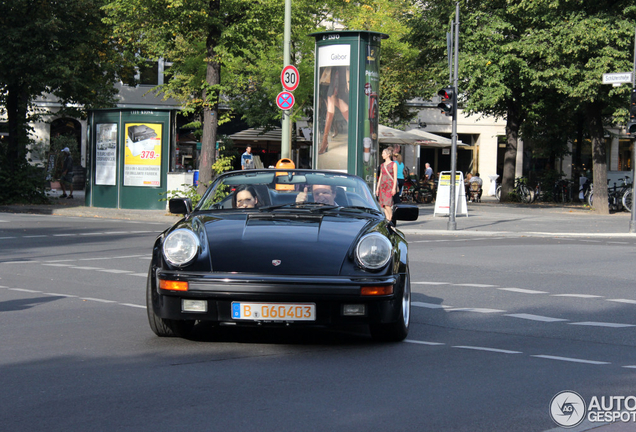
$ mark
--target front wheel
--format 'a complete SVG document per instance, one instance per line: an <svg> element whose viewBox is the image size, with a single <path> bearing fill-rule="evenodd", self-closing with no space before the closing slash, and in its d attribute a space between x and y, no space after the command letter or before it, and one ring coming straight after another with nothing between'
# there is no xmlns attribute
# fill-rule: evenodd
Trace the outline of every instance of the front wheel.
<svg viewBox="0 0 636 432"><path fill-rule="evenodd" d="M179 320L165 319L160 317L155 314L153 306L153 301L158 295L155 290L153 290L151 281L153 276L151 267L149 274L147 283L146 302L148 319L151 330L159 337L187 337L191 332L196 321L190 320Z"/></svg>
<svg viewBox="0 0 636 432"><path fill-rule="evenodd" d="M593 207L593 192L590 192L587 196L587 202L590 207Z"/></svg>
<svg viewBox="0 0 636 432"><path fill-rule="evenodd" d="M622 201L623 206L626 211L631 212L632 206L632 191L633 190L629 189L623 194Z"/></svg>
<svg viewBox="0 0 636 432"><path fill-rule="evenodd" d="M500 201L501 195L501 185L498 185L496 188L496 190L495 195L497 200Z"/></svg>
<svg viewBox="0 0 636 432"><path fill-rule="evenodd" d="M388 324L382 323L375 323L370 325L370 332L373 339L377 341L390 342L398 342L404 340L408 334L410 324L411 304L410 275L407 267L405 277L404 286L401 301L400 315L397 321Z"/></svg>

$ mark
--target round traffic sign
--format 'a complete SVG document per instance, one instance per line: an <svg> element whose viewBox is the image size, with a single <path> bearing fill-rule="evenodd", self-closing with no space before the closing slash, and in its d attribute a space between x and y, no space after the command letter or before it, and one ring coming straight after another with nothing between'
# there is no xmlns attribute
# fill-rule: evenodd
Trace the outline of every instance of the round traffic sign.
<svg viewBox="0 0 636 432"><path fill-rule="evenodd" d="M280 109L285 110L289 109L294 106L295 100L293 94L287 91L281 91L277 96L276 101L277 105Z"/></svg>
<svg viewBox="0 0 636 432"><path fill-rule="evenodd" d="M299 83L299 73L296 67L292 65L287 65L289 66L284 67L281 74L281 82L284 88L289 91L294 91L298 87Z"/></svg>

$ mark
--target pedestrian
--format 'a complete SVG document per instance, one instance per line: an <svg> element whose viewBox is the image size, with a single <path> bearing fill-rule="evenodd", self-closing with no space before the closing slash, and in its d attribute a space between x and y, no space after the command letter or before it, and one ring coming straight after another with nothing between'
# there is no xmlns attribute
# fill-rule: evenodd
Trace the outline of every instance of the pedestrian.
<svg viewBox="0 0 636 432"><path fill-rule="evenodd" d="M405 165L403 162L401 154L397 153L399 154L394 154L394 160L397 166L397 172L398 190L394 197L394 202L397 203L401 202L401 197L402 191L405 181L405 174L404 176L405 169Z"/></svg>
<svg viewBox="0 0 636 432"><path fill-rule="evenodd" d="M428 162L425 164L425 168L424 177L425 181L429 182L433 182L433 170Z"/></svg>
<svg viewBox="0 0 636 432"><path fill-rule="evenodd" d="M393 212L392 208L394 203L393 197L397 192L398 185L396 164L392 159L392 150L386 149L382 152L382 156L385 162L381 165L381 172L376 189L376 194L385 214L387 220L391 221L393 218Z"/></svg>
<svg viewBox="0 0 636 432"><path fill-rule="evenodd" d="M61 198L73 199L73 160L68 147L65 147L61 152L63 156L62 168L59 181L62 189L62 193ZM69 187L69 194L67 197L66 191L66 187Z"/></svg>
<svg viewBox="0 0 636 432"><path fill-rule="evenodd" d="M251 153L252 149L251 146L247 146L246 151L242 154L241 158L241 162L242 170L250 169L254 168L254 165L253 156Z"/></svg>

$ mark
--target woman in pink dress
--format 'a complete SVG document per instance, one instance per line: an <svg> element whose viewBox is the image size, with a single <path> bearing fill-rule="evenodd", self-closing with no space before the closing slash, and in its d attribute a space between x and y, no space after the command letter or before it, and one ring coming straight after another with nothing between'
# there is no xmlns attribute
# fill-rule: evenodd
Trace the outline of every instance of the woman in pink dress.
<svg viewBox="0 0 636 432"><path fill-rule="evenodd" d="M384 160L380 170L380 176L377 183L376 192L379 202L382 207L386 217L389 222L392 218L393 197L397 192L397 185L398 185L396 164L392 159L392 151L389 149L383 149L382 156Z"/></svg>

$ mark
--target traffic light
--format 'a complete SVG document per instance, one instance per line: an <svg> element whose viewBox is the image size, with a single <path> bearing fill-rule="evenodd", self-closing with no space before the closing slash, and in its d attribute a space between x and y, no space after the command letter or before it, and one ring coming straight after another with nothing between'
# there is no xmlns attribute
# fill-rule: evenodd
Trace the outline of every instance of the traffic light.
<svg viewBox="0 0 636 432"><path fill-rule="evenodd" d="M454 116L456 107L456 95L453 87L449 86L437 92L441 99L441 101L438 106L446 116ZM636 126L636 119L635 124Z"/></svg>
<svg viewBox="0 0 636 432"><path fill-rule="evenodd" d="M629 112L630 118L627 124L626 131L627 129L627 134L636 137L636 89L633 89L630 98L630 105Z"/></svg>

